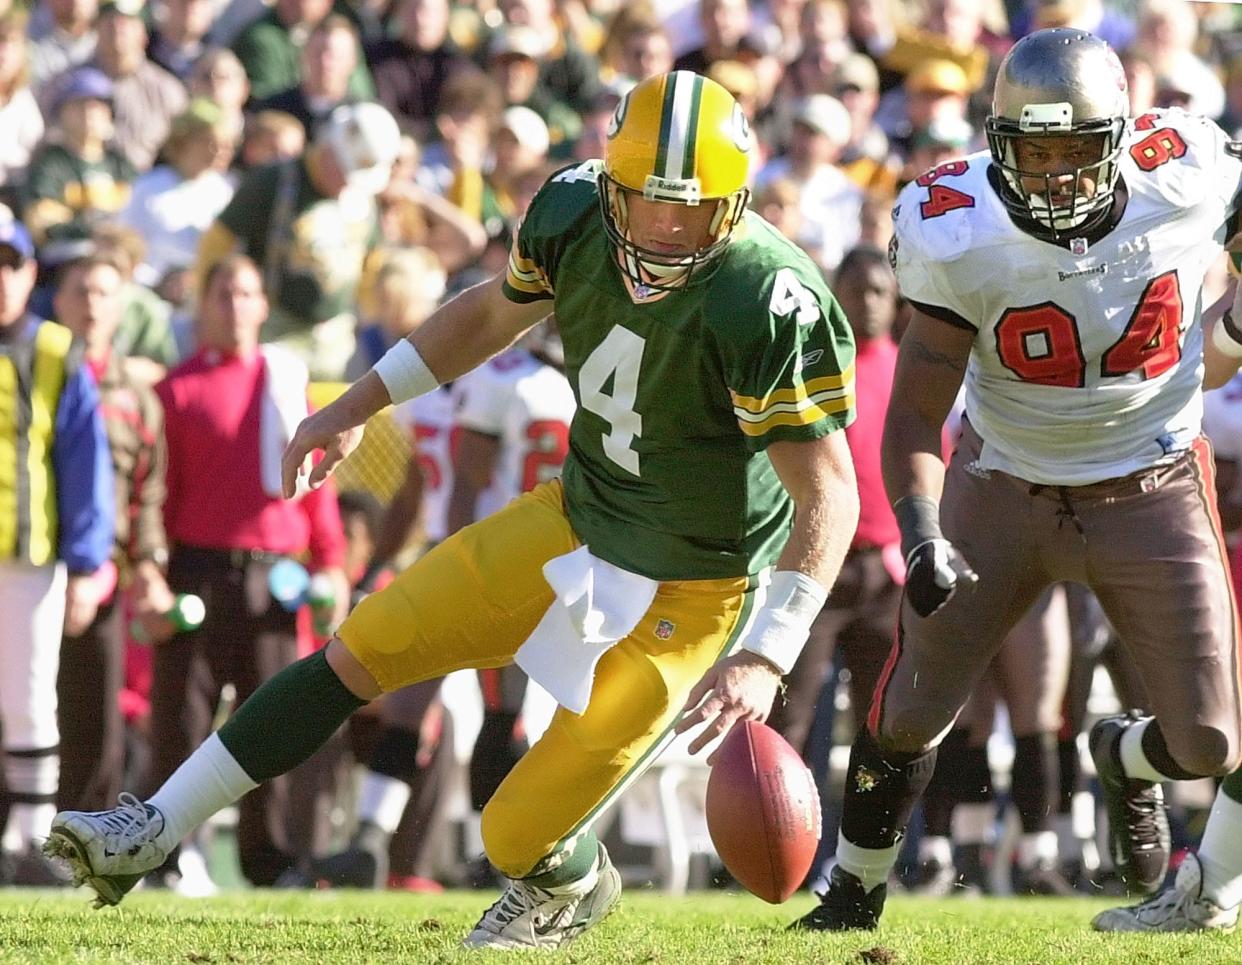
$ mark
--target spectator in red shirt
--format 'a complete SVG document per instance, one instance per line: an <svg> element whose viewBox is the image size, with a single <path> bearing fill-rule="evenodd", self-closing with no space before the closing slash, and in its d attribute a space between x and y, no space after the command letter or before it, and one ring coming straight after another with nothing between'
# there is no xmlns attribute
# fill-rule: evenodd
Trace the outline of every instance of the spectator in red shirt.
<svg viewBox="0 0 1242 965"><path fill-rule="evenodd" d="M272 482L270 458L278 460L290 398L305 413L305 368L285 352L258 344L259 329L269 313L260 273L251 259L234 255L219 262L207 275L197 327L198 350L155 388L164 405L168 460L165 522L170 543L169 584L175 593L195 593L205 601L208 615L199 630L180 633L155 649L151 697L152 783L159 786L208 734L222 685L232 681L239 705L264 681L297 658L296 613L286 611L268 589L272 565L289 557L309 558L309 569L330 572L338 584L336 598L343 614L348 592L343 573L344 539L335 491L323 488L287 502ZM275 781L241 799L238 835L242 874L255 885L271 885L296 859L286 851L286 787ZM176 875L175 854L161 872Z"/></svg>
<svg viewBox="0 0 1242 965"><path fill-rule="evenodd" d="M880 463L880 445L898 351L891 334L897 310L896 282L882 250L862 245L846 253L835 276L833 290L853 329L856 342L855 378L858 417L846 432L859 486L860 518L854 540L831 596L813 626L809 642L787 680L785 702L777 701L769 720L805 757L819 695L833 665L834 651L840 648L843 665L850 671L850 703L856 727L862 728L874 688L893 641L901 590L898 581L904 573L897 526L883 485Z"/></svg>

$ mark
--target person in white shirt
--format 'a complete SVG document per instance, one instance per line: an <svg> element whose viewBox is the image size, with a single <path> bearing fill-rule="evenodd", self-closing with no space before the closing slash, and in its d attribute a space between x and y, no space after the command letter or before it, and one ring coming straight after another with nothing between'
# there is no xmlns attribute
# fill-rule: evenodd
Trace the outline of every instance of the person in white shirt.
<svg viewBox="0 0 1242 965"><path fill-rule="evenodd" d="M26 33L27 17L23 10L14 9L0 16L0 129L6 134L0 141L0 194L8 192L10 202L15 200L34 150L44 134L44 120L28 83L29 76Z"/></svg>
<svg viewBox="0 0 1242 965"><path fill-rule="evenodd" d="M147 243L145 261L135 269L135 280L151 288L160 285L171 273L190 269L194 262L200 236L230 200L236 185L227 172L235 150L232 127L224 112L209 100L196 99L175 119L162 151L165 162L134 181L130 200L118 219L138 232Z"/></svg>
<svg viewBox="0 0 1242 965"><path fill-rule="evenodd" d="M42 100L44 87L65 73L90 61L95 53L97 42L95 27L99 4L98 0L47 0L35 10L30 27L31 47L29 53L32 85Z"/></svg>
<svg viewBox="0 0 1242 965"><path fill-rule="evenodd" d="M864 194L836 165L851 137L850 114L838 100L826 94L814 94L800 100L794 107L792 128L786 153L768 162L760 171L755 184L759 189L776 179L788 179L799 189L799 207L803 217L801 233L796 240L826 272L834 270L845 253L858 242Z"/></svg>

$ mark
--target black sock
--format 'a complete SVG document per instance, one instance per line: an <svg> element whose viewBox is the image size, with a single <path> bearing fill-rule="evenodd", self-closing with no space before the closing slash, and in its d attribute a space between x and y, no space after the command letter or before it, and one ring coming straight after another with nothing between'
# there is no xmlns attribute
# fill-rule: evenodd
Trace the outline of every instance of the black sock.
<svg viewBox="0 0 1242 965"><path fill-rule="evenodd" d="M1040 733L1016 738L1010 794L1025 834L1049 830L1059 788L1057 769L1058 763L1055 738L1052 733Z"/></svg>
<svg viewBox="0 0 1242 965"><path fill-rule="evenodd" d="M508 774L529 747L525 739L517 728L519 713L500 710L485 709L482 724L474 746L469 767L469 783L472 808L477 811L482 810Z"/></svg>
<svg viewBox="0 0 1242 965"><path fill-rule="evenodd" d="M915 804L931 779L938 751L935 747L924 753L884 752L870 732L864 731L855 738L846 777L841 830L846 841L863 848L880 849L891 847L902 837Z"/></svg>
<svg viewBox="0 0 1242 965"><path fill-rule="evenodd" d="M959 787L964 754L969 750L968 743L969 732L964 728L956 728L947 735L938 748L934 772L923 794L923 807L925 823L925 833L929 836L949 838L951 831L953 809L960 800Z"/></svg>
<svg viewBox="0 0 1242 965"><path fill-rule="evenodd" d="M397 725L390 725L385 728L376 744L369 763L370 769L376 773L410 783L418 772L417 755L419 744L419 735L415 732Z"/></svg>
<svg viewBox="0 0 1242 965"><path fill-rule="evenodd" d="M1059 795L1058 806L1058 813L1067 815L1071 813L1073 797L1077 790L1081 771L1078 748L1076 738L1058 740L1057 753L1059 771L1058 776Z"/></svg>

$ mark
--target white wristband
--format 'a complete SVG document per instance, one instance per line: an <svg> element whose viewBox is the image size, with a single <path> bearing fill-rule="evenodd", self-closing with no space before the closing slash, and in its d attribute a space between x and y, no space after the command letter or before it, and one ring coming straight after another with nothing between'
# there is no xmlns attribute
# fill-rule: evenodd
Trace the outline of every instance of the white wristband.
<svg viewBox="0 0 1242 965"><path fill-rule="evenodd" d="M439 381L429 368L417 350L408 340L402 338L372 367L383 383L393 404L397 404L432 391L440 385Z"/></svg>
<svg viewBox="0 0 1242 965"><path fill-rule="evenodd" d="M1225 324L1227 317L1232 324L1232 318L1229 312L1223 317L1218 319L1212 330L1212 342L1215 348L1222 354L1232 359L1242 359L1242 344L1231 335L1229 330L1232 325Z"/></svg>
<svg viewBox="0 0 1242 965"><path fill-rule="evenodd" d="M790 673L808 639L811 625L826 601L828 593L821 584L798 571L776 571L767 590L767 598L756 614L752 626L740 644L741 648L761 656L777 667L782 675Z"/></svg>

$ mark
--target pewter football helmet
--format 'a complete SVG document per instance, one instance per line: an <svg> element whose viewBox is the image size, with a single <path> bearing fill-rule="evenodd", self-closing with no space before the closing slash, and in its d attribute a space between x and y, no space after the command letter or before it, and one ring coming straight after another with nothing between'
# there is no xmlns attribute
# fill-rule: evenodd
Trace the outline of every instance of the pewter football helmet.
<svg viewBox="0 0 1242 965"><path fill-rule="evenodd" d="M1104 41L1082 30L1055 27L1031 33L1013 46L1000 65L994 91L992 111L985 124L992 158L1003 176L1003 200L1014 215L1034 221L1057 238L1072 230L1083 230L1109 210L1118 176L1123 132L1129 108L1124 70L1115 53ZM1073 170L1073 190L1068 203L1054 201L1052 189L1056 175L1021 170L1015 146L1020 139L1050 135L1085 135L1102 134L1099 161ZM1043 179L1043 190L1029 191L1022 184L1023 179ZM1097 185L1089 197L1080 190L1083 174Z"/></svg>

